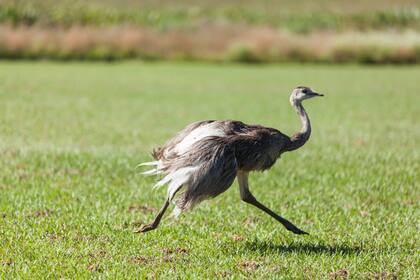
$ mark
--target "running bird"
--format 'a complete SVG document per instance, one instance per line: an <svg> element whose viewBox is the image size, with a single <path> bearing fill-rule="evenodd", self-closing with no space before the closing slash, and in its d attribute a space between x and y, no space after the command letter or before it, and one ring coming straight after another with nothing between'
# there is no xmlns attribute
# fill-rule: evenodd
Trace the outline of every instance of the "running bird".
<svg viewBox="0 0 420 280"><path fill-rule="evenodd" d="M290 97L290 102L300 117L302 124L301 130L290 137L273 128L256 125L248 125L238 121L226 120L222 121L210 120L192 123L167 142L164 146L153 151L154 161L141 164L139 166L153 166L153 169L142 173L148 175L165 175L154 187L168 185L166 200L153 222L142 227L138 232L146 232L157 228L171 201L175 203L174 215L177 215L183 211L191 209L200 202L206 199L215 197L228 189L237 177L240 189L240 195L242 200L262 210L278 221L290 231L296 234L307 234L292 223L274 212L257 200L249 190L248 175L250 171L262 171L271 168L282 153L295 150L304 145L311 135L311 125L307 114L302 105L303 100L322 95L307 87L300 86L294 89Z"/></svg>

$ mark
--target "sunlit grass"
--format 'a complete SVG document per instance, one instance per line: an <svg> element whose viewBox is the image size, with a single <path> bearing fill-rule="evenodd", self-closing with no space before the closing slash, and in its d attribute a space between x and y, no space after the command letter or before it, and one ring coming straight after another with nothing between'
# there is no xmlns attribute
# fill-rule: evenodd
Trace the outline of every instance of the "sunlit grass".
<svg viewBox="0 0 420 280"><path fill-rule="evenodd" d="M58 278L97 277L142 278L146 277L183 278L247 277L254 278L323 278L346 275L354 279L397 276L402 279L419 278L418 225L420 192L418 183L420 138L419 117L418 67L382 67L289 65L260 67L224 66L197 64L143 64L137 63L105 64L2 63L0 67L0 278ZM139 176L134 168L137 163L150 159L149 151L190 122L205 119L235 119L272 126L290 135L299 128L298 118L288 102L289 93L294 86L310 85L327 96L304 103L313 124L313 133L309 143L299 150L283 156L270 172L252 174L251 187L256 197L311 234L307 236L293 236L273 219L240 201L236 183L224 194L174 221L166 218L158 230L142 235L131 233L142 223L149 222L163 202L166 190L151 190L155 178Z"/></svg>
<svg viewBox="0 0 420 280"><path fill-rule="evenodd" d="M224 24L266 25L285 29L292 32L307 32L323 30L334 31L353 30L390 29L400 29L413 28L419 31L420 25L419 2L415 0L407 0L393 1L389 0L355 1L350 2L327 0L314 1L268 0L264 1L252 0L240 1L236 0L220 1L201 0L192 2L176 0L175 1L161 0L118 1L114 0L98 1L41 0L37 1L2 0L0 4L0 22L13 24L58 26L87 25L101 26L120 25L133 25L153 28L158 30L177 29L189 29L207 22L216 22Z"/></svg>

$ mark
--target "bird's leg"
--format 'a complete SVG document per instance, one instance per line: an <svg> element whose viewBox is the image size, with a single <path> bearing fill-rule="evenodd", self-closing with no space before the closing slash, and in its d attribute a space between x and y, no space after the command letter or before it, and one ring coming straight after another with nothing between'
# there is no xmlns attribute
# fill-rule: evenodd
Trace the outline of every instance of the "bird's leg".
<svg viewBox="0 0 420 280"><path fill-rule="evenodd" d="M238 172L237 176L240 189L240 195L242 200L260 209L268 214L281 223L287 230L291 231L296 234L308 234L297 227L292 223L286 219L277 214L267 207L258 201L252 194L249 189L248 182L248 172Z"/></svg>
<svg viewBox="0 0 420 280"><path fill-rule="evenodd" d="M169 205L169 200L167 199L152 223L145 225L141 228L138 230L134 232L137 233L141 233L145 232L150 231L157 228L163 216Z"/></svg>

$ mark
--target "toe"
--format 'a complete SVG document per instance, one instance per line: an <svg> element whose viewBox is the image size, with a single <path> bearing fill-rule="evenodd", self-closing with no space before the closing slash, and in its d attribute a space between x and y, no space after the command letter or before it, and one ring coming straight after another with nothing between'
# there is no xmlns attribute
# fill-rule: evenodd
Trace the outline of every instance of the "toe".
<svg viewBox="0 0 420 280"><path fill-rule="evenodd" d="M291 227L293 228L288 228L289 231L291 231L296 234L301 235L308 235L310 234L296 227Z"/></svg>
<svg viewBox="0 0 420 280"><path fill-rule="evenodd" d="M139 229L135 230L134 233L142 233L155 229L155 227L153 225L149 224L147 225L145 225Z"/></svg>

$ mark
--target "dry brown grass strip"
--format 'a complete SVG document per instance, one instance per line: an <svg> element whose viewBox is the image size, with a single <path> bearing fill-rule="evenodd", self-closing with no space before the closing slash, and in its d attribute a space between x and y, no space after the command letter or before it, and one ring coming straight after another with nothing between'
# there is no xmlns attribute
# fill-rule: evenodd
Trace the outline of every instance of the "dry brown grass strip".
<svg viewBox="0 0 420 280"><path fill-rule="evenodd" d="M251 27L243 25L203 24L191 30L171 30L163 32L131 26L102 27L84 26L75 26L68 28L58 27L22 26L14 27L7 25L0 26L0 58L13 59L71 59L108 60L129 58L152 59L168 59L222 61L255 62L287 62L291 61L306 62L345 63L349 62L370 63L415 63L420 62L420 33L414 32L397 33L389 32L373 32L357 33L353 32L337 33L316 32L305 35L288 33L271 27Z"/></svg>

